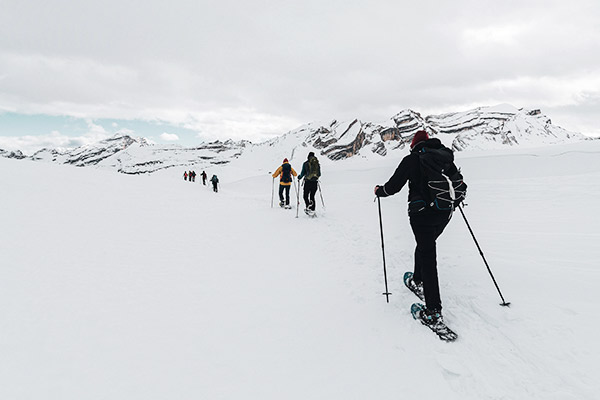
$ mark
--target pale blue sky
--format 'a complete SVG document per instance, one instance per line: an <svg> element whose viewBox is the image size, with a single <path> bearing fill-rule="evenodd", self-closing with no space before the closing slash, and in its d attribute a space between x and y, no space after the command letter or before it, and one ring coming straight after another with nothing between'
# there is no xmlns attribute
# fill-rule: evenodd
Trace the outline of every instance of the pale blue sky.
<svg viewBox="0 0 600 400"><path fill-rule="evenodd" d="M68 116L34 115L27 115L9 112L0 113L0 148L30 150L45 147L75 147L111 136L117 133L124 133L137 137L145 137L157 143L175 143L185 146L192 146L215 139L212 137L204 136L199 132L170 124L164 121L124 120L103 118L94 120Z"/></svg>

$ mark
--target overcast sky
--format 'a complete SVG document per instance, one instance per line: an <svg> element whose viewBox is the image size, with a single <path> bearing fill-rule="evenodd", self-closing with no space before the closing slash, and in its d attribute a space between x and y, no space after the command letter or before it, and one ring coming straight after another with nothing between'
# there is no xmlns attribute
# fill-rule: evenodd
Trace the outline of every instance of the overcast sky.
<svg viewBox="0 0 600 400"><path fill-rule="evenodd" d="M100 1L2 0L0 7L0 148L20 147L24 150L49 143L72 145L109 135L121 129L159 141L189 145L216 138L260 141L310 122L358 118L365 121L384 122L402 109L411 108L425 115L504 103L527 108L539 108L557 124L572 131L600 135L600 1L455 0L451 1L256 0L169 0Z"/></svg>

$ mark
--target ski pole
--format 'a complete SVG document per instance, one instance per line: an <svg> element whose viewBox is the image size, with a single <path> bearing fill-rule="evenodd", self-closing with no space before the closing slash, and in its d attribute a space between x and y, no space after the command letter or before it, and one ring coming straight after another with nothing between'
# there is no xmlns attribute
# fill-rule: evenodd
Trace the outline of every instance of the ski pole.
<svg viewBox="0 0 600 400"><path fill-rule="evenodd" d="M305 194L304 188L305 186L306 179L305 177L302 181L301 186L300 184L299 190L302 190L303 191L303 195L304 199L306 199ZM298 201L299 203L299 200Z"/></svg>
<svg viewBox="0 0 600 400"><path fill-rule="evenodd" d="M272 193L271 208L273 208L274 196L274 179L276 178L273 178L272 181Z"/></svg>
<svg viewBox="0 0 600 400"><path fill-rule="evenodd" d="M384 275L385 285L385 292L382 294L387 296L386 297L387 303L389 303L389 295L392 295L391 294L388 289L387 276L384 245L384 240L382 220L381 211L380 198L378 195L376 198L378 204L379 218L380 225L381 241L382 248L383 264Z"/></svg>
<svg viewBox="0 0 600 400"><path fill-rule="evenodd" d="M469 230L477 247L490 275L497 290L502 300L501 306L509 306L511 302L506 302L495 279L489 266L474 234L467 220L461 205L458 206L458 207Z"/></svg>
<svg viewBox="0 0 600 400"><path fill-rule="evenodd" d="M323 207L325 210L325 205L323 199L321 187L320 182L318 182L318 186L319 192Z"/></svg>
<svg viewBox="0 0 600 400"><path fill-rule="evenodd" d="M297 207L296 218L298 218L299 208L299 192L298 187L295 180L293 180L294 184L294 188L296 193L297 201Z"/></svg>

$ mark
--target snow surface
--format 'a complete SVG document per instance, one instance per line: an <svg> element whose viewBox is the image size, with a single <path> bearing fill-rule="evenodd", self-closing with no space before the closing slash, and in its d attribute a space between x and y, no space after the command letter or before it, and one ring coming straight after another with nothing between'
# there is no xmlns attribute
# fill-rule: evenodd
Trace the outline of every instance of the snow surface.
<svg viewBox="0 0 600 400"><path fill-rule="evenodd" d="M510 308L499 307L500 299L459 212L438 241L439 274L446 321L460 336L456 343L444 343L410 317L409 306L418 299L402 285L401 275L412 268L413 240L406 216L406 190L382 201L390 302L385 302L379 223L372 187L389 179L401 157L357 157L335 163L322 158L322 193L326 210L319 199L317 219L295 218L296 211L271 208L272 172L286 155L281 148L257 150L227 166L206 171L220 175L221 191L215 194L199 182L184 182L176 168L138 177L103 170L0 158L0 266L0 399L366 399L391 398L498 399L598 399L600 390L596 369L600 356L597 334L599 326L599 216L594 206L600 195L600 142L589 142L572 145L507 151L455 153L469 185L467 216ZM307 149L296 148L292 166L299 171Z"/></svg>

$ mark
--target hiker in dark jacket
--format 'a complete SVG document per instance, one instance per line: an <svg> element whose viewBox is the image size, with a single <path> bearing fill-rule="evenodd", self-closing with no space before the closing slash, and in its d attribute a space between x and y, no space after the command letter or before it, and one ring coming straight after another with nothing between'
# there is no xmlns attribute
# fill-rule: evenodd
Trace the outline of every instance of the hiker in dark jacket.
<svg viewBox="0 0 600 400"><path fill-rule="evenodd" d="M279 196L280 202L280 207L285 207L289 208L290 198L290 190L293 180L292 176L298 176L297 172L291 167L287 158L285 158L282 165L272 174L273 178L280 176ZM284 191L285 193L285 201L284 198Z"/></svg>
<svg viewBox="0 0 600 400"><path fill-rule="evenodd" d="M203 171L201 175L202 177L203 185L206 185L207 175L205 171Z"/></svg>
<svg viewBox="0 0 600 400"><path fill-rule="evenodd" d="M305 211L314 212L316 208L315 194L318 188L318 180L321 175L320 166L317 158L315 157L314 152L309 152L307 159L303 164L301 173L298 177L299 182L305 176L303 196L306 206Z"/></svg>
<svg viewBox="0 0 600 400"><path fill-rule="evenodd" d="M452 151L448 149L436 138L430 139L426 131L420 130L415 135L412 141L410 154L403 158L393 175L385 185L375 187L375 195L379 197L391 196L400 191L408 181L409 191L408 195L409 209L409 220L416 242L414 269L411 285L418 287L422 285L422 289L425 297L426 307L422 312L421 317L427 321L434 322L442 318L441 313L442 306L440 297L436 256L436 241L450 220L452 211L448 210L438 210L428 207L422 192L423 178L422 176L419 155L419 151L425 148L438 149L446 149L452 156Z"/></svg>
<svg viewBox="0 0 600 400"><path fill-rule="evenodd" d="M217 176L215 175L213 175L210 181L212 182L213 186L213 190L214 192L218 192L218 186L219 180Z"/></svg>

